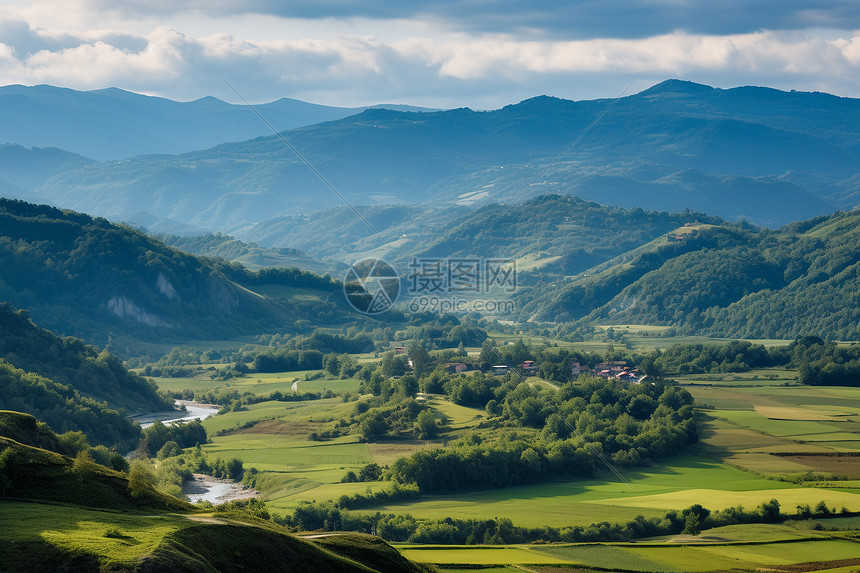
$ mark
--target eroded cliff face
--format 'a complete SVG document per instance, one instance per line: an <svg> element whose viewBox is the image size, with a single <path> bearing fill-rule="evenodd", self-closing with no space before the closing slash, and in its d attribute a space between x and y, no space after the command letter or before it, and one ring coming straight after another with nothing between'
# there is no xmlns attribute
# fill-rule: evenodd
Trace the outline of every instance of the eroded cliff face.
<svg viewBox="0 0 860 573"><path fill-rule="evenodd" d="M108 310L120 318L128 318L147 325L155 327L163 327L174 328L173 324L156 315L152 314L141 308L136 304L125 296L115 296L108 300L106 304Z"/></svg>

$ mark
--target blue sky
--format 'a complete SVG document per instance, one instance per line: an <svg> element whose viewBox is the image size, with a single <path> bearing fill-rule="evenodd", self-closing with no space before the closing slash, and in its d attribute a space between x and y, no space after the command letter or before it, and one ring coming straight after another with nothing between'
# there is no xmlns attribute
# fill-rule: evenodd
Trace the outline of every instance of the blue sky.
<svg viewBox="0 0 860 573"><path fill-rule="evenodd" d="M175 1L161 0L1 0L0 5L0 84L49 84L80 89L97 89L111 86L185 101L209 95L236 102L224 79L253 103L288 97L330 105L353 106L381 103L402 103L442 108L492 109L543 93L574 100L618 96L628 85L634 93L666 78L681 78L716 86L760 85L860 97L860 2L795 0L722 1L674 0L529 0L396 0L258 0L236 1L210 0Z"/></svg>

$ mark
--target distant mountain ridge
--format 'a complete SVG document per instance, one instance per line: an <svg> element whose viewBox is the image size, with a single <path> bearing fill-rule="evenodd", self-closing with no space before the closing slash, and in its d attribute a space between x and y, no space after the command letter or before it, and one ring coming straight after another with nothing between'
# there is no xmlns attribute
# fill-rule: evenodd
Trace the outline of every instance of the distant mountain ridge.
<svg viewBox="0 0 860 573"><path fill-rule="evenodd" d="M604 204L672 211L688 208L730 219L743 218L772 227L860 205L860 100L815 93L798 93L751 87L722 90L672 79L612 103L608 100L568 101L543 95L487 113L461 109L421 114L372 108L355 115L286 131L283 135L339 193L333 193L278 136L269 135L174 156L150 156L74 167L56 173L39 186L23 190L32 198L123 221L142 212L204 229L232 234L269 218L303 215L344 204L338 194L352 205L478 206L541 193L569 193Z"/></svg>
<svg viewBox="0 0 860 573"><path fill-rule="evenodd" d="M10 85L0 87L0 144L13 143L28 147L56 147L101 161L122 159L145 154L177 154L210 147L228 141L238 141L271 134L271 130L245 104L231 104L210 96L187 102L182 102L130 92L116 88L82 91L45 85L29 86ZM282 97L276 101L253 105L277 130L286 130L342 118L359 112L366 108L330 107ZM416 111L422 109L392 104L392 108Z"/></svg>

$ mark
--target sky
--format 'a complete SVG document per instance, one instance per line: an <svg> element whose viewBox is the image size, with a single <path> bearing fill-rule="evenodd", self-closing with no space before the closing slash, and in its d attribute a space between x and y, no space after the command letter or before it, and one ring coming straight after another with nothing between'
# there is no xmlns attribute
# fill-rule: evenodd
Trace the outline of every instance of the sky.
<svg viewBox="0 0 860 573"><path fill-rule="evenodd" d="M253 104L288 97L327 105L352 106L393 103L439 108L494 109L542 94L575 100L613 97L637 92L668 78L680 78L722 88L758 84L785 90L823 91L846 97L860 97L860 1L850 0L479 0L0 0L0 84L47 84L84 90L112 87L184 101L210 96L237 103L236 91Z"/></svg>

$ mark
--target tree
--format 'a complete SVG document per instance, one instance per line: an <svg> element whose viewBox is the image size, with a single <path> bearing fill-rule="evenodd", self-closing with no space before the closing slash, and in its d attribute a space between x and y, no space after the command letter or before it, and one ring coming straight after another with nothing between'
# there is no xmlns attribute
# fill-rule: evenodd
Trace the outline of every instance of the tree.
<svg viewBox="0 0 860 573"><path fill-rule="evenodd" d="M774 498L769 501L760 504L758 508L760 514L765 522L775 522L780 520L780 505L777 499Z"/></svg>
<svg viewBox="0 0 860 573"><path fill-rule="evenodd" d="M15 471L17 464L17 452L9 446L0 452L0 495L5 496L7 489L11 488L14 482Z"/></svg>
<svg viewBox="0 0 860 573"><path fill-rule="evenodd" d="M84 432L80 431L68 431L57 436L59 441L59 451L64 454L70 457L74 457L79 453L89 449L90 445Z"/></svg>
<svg viewBox="0 0 860 573"><path fill-rule="evenodd" d="M502 359L501 355L496 347L495 341L492 339L488 339L484 341L478 360L480 363L490 365L497 365L501 363Z"/></svg>
<svg viewBox="0 0 860 573"><path fill-rule="evenodd" d="M485 409L489 416L498 416L502 414L503 410L502 408L495 399L492 399L487 402Z"/></svg>
<svg viewBox="0 0 860 573"><path fill-rule="evenodd" d="M78 452L75 458L73 466L73 471L81 477L87 476L93 472L95 466L95 462L93 458L87 450L83 450Z"/></svg>
<svg viewBox="0 0 860 573"><path fill-rule="evenodd" d="M438 434L438 427L434 415L430 409L425 409L418 414L417 420L417 424L419 431L419 435L420 439L434 439Z"/></svg>
<svg viewBox="0 0 860 573"><path fill-rule="evenodd" d="M359 427L362 438L367 441L373 441L382 436L387 432L387 426L383 416L379 411L369 411L362 421Z"/></svg>
<svg viewBox="0 0 860 573"><path fill-rule="evenodd" d="M430 370L431 366L431 357L427 351L421 343L415 342L409 350L409 358L412 360L413 370L416 376L420 378L424 374Z"/></svg>
<svg viewBox="0 0 860 573"><path fill-rule="evenodd" d="M158 451L156 456L158 460L163 460L169 457L180 455L182 452L182 450L176 441L172 440L165 443L163 447Z"/></svg>
<svg viewBox="0 0 860 573"><path fill-rule="evenodd" d="M130 466L128 482L129 491L132 497L138 499L145 495L152 493L154 490L156 482L156 477L148 462L141 460L134 460Z"/></svg>
<svg viewBox="0 0 860 573"><path fill-rule="evenodd" d="M697 536L701 533L699 518L697 514L690 512L686 517L685 526L682 533Z"/></svg>
<svg viewBox="0 0 860 573"><path fill-rule="evenodd" d="M358 481L366 482L367 481L379 481L382 477L382 468L377 463L371 462L363 467L358 474Z"/></svg>

